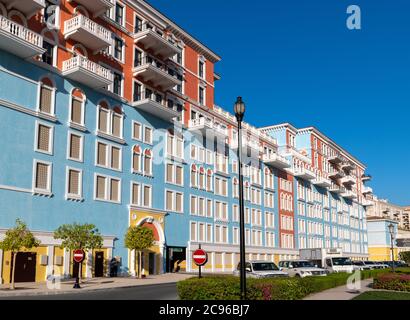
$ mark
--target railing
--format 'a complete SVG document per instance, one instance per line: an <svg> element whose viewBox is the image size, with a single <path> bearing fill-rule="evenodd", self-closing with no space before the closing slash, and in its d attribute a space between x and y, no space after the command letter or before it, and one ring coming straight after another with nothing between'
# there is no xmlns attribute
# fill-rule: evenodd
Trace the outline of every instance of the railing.
<svg viewBox="0 0 410 320"><path fill-rule="evenodd" d="M113 81L113 76L110 70L107 69L103 67L96 63L89 60L85 57L79 55L63 62L63 72L66 72L76 68L83 68L109 81Z"/></svg>
<svg viewBox="0 0 410 320"><path fill-rule="evenodd" d="M203 126L205 126L211 129L218 131L218 132L227 136L227 128L225 128L219 125L217 125L211 120L203 117L198 119L193 119L189 121L189 127L192 128Z"/></svg>
<svg viewBox="0 0 410 320"><path fill-rule="evenodd" d="M151 24L149 22L145 22L138 26L137 26L135 30L135 34L149 30L151 31L159 37L166 41L170 44L177 48L176 42L172 37L167 35L163 32L158 32L156 28Z"/></svg>
<svg viewBox="0 0 410 320"><path fill-rule="evenodd" d="M290 160L278 154L266 154L264 155L263 156L263 161L277 161L277 160L287 164L290 165Z"/></svg>
<svg viewBox="0 0 410 320"><path fill-rule="evenodd" d="M0 28L5 31L31 44L41 48L43 47L43 37L40 35L30 30L25 27L6 18L2 16L0 16Z"/></svg>
<svg viewBox="0 0 410 320"><path fill-rule="evenodd" d="M135 62L135 68L137 68L146 65L151 65L179 81L176 71L165 64L154 58L150 56L146 56L141 59L136 61Z"/></svg>
<svg viewBox="0 0 410 320"><path fill-rule="evenodd" d="M307 174L312 176L313 178L315 175L315 173L311 170L304 167L297 167L293 166L293 170L294 174Z"/></svg>
<svg viewBox="0 0 410 320"><path fill-rule="evenodd" d="M176 111L178 111L177 106L178 105L173 105L171 106L167 103L162 94L161 94L149 89L145 89L140 92L141 93L137 92L134 94L133 101L134 103L137 102L145 100L150 100L150 101L158 104L165 108Z"/></svg>
<svg viewBox="0 0 410 320"><path fill-rule="evenodd" d="M101 39L107 42L111 43L112 41L111 36L111 32L107 29L98 24L90 19L82 15L78 15L69 20L65 21L64 25L65 27L65 33L76 31L76 29L81 28L85 29L91 33L95 34L97 36Z"/></svg>

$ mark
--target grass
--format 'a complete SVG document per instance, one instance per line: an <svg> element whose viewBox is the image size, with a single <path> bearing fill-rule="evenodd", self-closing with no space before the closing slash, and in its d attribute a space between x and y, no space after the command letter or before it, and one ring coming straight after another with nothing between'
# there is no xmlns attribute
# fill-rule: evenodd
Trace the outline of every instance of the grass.
<svg viewBox="0 0 410 320"><path fill-rule="evenodd" d="M410 300L410 293L399 292L381 291L368 291L354 298L353 300Z"/></svg>

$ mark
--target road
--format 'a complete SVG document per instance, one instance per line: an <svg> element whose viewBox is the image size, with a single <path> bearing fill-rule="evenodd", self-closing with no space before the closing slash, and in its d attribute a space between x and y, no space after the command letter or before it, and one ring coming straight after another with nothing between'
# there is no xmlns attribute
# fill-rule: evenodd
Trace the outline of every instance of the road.
<svg viewBox="0 0 410 320"><path fill-rule="evenodd" d="M103 290L89 291L81 291L81 288L77 293L48 295L40 296L21 296L2 298L0 300L74 300L177 300L177 292L175 283L167 284L138 286L131 288L120 288Z"/></svg>

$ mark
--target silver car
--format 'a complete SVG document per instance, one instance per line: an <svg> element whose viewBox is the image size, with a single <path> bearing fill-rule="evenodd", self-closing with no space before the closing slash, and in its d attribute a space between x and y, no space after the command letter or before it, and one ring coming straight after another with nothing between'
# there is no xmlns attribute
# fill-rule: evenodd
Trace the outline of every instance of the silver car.
<svg viewBox="0 0 410 320"><path fill-rule="evenodd" d="M330 273L326 270L318 267L311 262L307 260L294 260L290 261L280 261L279 264L280 269L290 274L290 276L303 278L310 276L326 276Z"/></svg>
<svg viewBox="0 0 410 320"><path fill-rule="evenodd" d="M288 273L281 271L275 263L268 261L249 261L245 263L246 277L253 278L268 278L285 277L289 277ZM234 272L235 277L240 275L240 263L239 263L236 270Z"/></svg>

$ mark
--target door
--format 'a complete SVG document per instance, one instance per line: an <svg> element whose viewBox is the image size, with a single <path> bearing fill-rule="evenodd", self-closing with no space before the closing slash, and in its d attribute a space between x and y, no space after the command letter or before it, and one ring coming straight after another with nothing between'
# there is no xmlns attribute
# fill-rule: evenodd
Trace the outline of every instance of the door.
<svg viewBox="0 0 410 320"><path fill-rule="evenodd" d="M155 259L156 255L153 253L149 253L149 273L150 275L154 275L155 271Z"/></svg>
<svg viewBox="0 0 410 320"><path fill-rule="evenodd" d="M103 277L104 275L104 252L96 252L95 256L94 275L96 277Z"/></svg>
<svg viewBox="0 0 410 320"><path fill-rule="evenodd" d="M15 280L16 283L27 282L35 282L36 278L36 253L24 252L19 252L16 257ZM13 261L14 253L12 259L10 275L10 280L12 276Z"/></svg>

